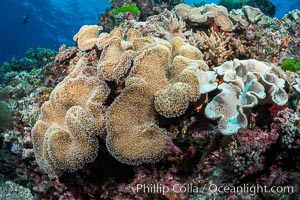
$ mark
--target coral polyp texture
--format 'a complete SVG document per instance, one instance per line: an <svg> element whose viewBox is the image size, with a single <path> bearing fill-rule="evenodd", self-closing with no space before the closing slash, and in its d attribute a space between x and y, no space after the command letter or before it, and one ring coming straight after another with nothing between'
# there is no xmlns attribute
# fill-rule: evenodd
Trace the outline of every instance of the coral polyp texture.
<svg viewBox="0 0 300 200"><path fill-rule="evenodd" d="M153 100L154 98L154 94L161 86L166 85L166 74L170 57L170 52L168 48L159 44L155 46L147 48L137 57L131 73L126 81L126 87L109 108L107 114L107 133L106 143L109 151L119 160L124 163L137 165L143 163L156 161L162 158L166 151L168 146L168 137L165 130L160 129L156 123Z"/></svg>
<svg viewBox="0 0 300 200"><path fill-rule="evenodd" d="M32 136L36 158L41 167L50 174L59 174L64 171L74 171L81 167L84 163L93 161L97 157L98 141L95 136L103 134L104 126L104 107L102 104L106 97L109 93L109 89L106 83L100 80L95 76L96 70L90 66L86 66L85 58L83 56L77 63L74 70L52 91L48 101L44 103L41 109L41 115L34 127L32 131Z"/></svg>
<svg viewBox="0 0 300 200"><path fill-rule="evenodd" d="M281 20L267 16L257 8L245 6L229 11L224 6L209 4L193 7L177 1L159 1L125 0L112 2L114 9L134 4L141 11L135 14L125 10L115 15L109 15L109 8L100 25L84 25L74 37L76 47L61 47L54 59L53 52L35 51L26 59L4 63L0 94L1 119L0 124L0 191L2 177L17 183L22 183L31 189L35 199L128 199L299 199L299 138L300 122L299 118L300 80L298 65L300 58L300 17L298 10L291 11ZM275 186L293 186L296 192L291 194L283 193L212 193L204 188L208 184L222 186L265 185L269 188ZM138 184L148 186L156 184L167 187L170 192L145 192L137 189ZM177 187L182 188L193 185L192 192L178 192ZM29 58L36 59L28 69ZM112 25L107 17L117 23ZM171 7L175 9L163 10Z"/></svg>

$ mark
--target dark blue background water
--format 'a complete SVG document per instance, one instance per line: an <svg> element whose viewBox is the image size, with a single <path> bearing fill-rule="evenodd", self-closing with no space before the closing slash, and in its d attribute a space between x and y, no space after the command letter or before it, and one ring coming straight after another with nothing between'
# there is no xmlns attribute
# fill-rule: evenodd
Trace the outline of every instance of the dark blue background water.
<svg viewBox="0 0 300 200"><path fill-rule="evenodd" d="M99 15L108 7L111 6L109 0L1 0L0 9L0 22L1 26L0 35L0 66L2 62L15 56L19 58L24 55L27 49L31 47L45 47L57 50L61 44L74 45L73 36L83 24L97 24ZM276 17L280 18L287 12L292 9L300 8L300 0L274 0L272 1L277 7ZM29 15L29 21L26 25L22 24L24 16ZM187 0L184 2L191 4L195 2L200 2L200 0ZM218 0L207 0L206 3L218 3Z"/></svg>

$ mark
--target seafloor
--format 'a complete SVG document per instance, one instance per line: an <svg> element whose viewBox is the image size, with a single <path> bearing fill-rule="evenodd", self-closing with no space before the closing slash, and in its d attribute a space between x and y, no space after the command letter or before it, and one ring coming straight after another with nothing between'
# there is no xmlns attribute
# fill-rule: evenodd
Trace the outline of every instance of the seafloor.
<svg viewBox="0 0 300 200"><path fill-rule="evenodd" d="M144 1L138 1L138 12L133 5L124 7L113 15L112 8L100 16L100 25L84 25L74 37L77 47L61 46L58 52L42 48L28 50L25 57L19 60L14 59L3 63L0 70L0 199L57 199L61 200L110 199L118 200L133 199L256 199L300 199L300 122L299 118L300 78L300 10L294 10L288 13L280 20L268 17L259 9L247 6L229 12L225 7L210 4L193 7L173 1L158 5ZM113 5L117 8L123 5Z"/></svg>

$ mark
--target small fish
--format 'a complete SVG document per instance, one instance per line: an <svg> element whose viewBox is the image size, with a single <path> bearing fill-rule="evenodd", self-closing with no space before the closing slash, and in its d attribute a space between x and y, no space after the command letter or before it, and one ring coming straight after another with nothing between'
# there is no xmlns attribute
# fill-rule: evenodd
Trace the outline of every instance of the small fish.
<svg viewBox="0 0 300 200"><path fill-rule="evenodd" d="M22 24L24 24L24 25L28 23L29 21L29 15L27 15L23 17L23 21Z"/></svg>

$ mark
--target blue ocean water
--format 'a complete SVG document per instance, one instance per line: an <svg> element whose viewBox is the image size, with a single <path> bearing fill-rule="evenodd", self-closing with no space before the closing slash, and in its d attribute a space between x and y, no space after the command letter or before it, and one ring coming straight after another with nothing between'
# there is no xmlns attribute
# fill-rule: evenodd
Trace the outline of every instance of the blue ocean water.
<svg viewBox="0 0 300 200"><path fill-rule="evenodd" d="M108 7L111 5L109 0L1 0L0 9L0 21L1 25L0 40L0 64L4 61L13 57L19 58L23 56L28 48L35 47L43 47L57 50L61 44L74 45L72 38L82 25L87 24L97 24L99 15ZM276 17L280 18L290 10L298 8L300 10L300 0L272 0L276 7ZM200 2L200 0L186 0L185 3L192 4L196 2ZM205 3L218 3L220 0L206 0ZM21 22L28 16L28 21L25 25Z"/></svg>

